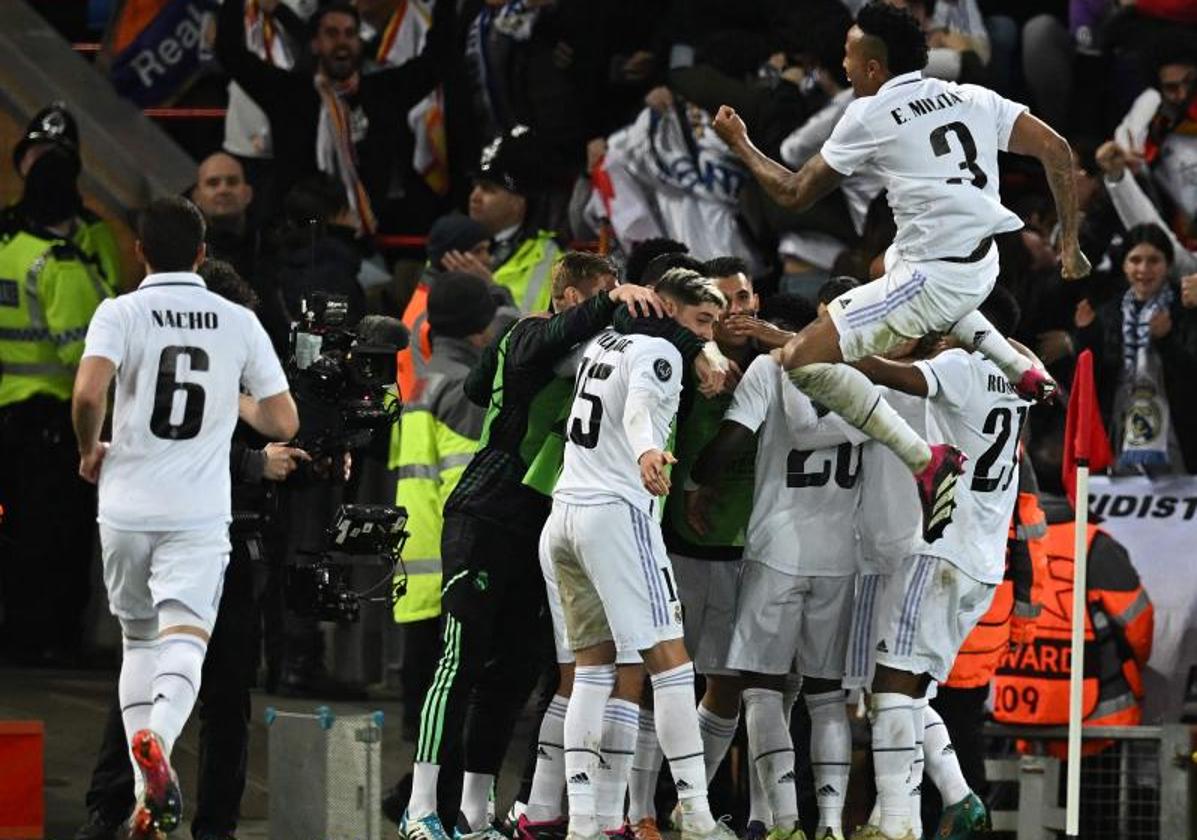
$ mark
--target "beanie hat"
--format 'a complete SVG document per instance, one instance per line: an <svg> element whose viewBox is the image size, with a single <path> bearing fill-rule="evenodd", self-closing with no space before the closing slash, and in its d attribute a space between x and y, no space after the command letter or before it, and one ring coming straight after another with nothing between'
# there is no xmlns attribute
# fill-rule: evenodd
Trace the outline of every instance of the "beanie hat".
<svg viewBox="0 0 1197 840"><path fill-rule="evenodd" d="M431 285L427 301L428 324L435 334L449 337L462 338L484 331L496 314L497 306L486 281L479 277L461 272L450 271L437 276Z"/></svg>
<svg viewBox="0 0 1197 840"><path fill-rule="evenodd" d="M441 268L441 260L448 251L468 251L482 242L491 238L483 226L462 213L453 213L441 217L435 221L429 232L426 250L428 261L435 270Z"/></svg>

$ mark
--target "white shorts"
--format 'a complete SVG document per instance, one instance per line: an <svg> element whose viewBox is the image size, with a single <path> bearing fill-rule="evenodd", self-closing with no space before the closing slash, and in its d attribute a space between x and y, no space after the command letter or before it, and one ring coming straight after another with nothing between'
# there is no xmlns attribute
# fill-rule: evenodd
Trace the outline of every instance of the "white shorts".
<svg viewBox="0 0 1197 840"><path fill-rule="evenodd" d="M556 571L547 551L545 535L548 533L547 528L542 531L539 554L542 573L544 577L553 630L557 664L573 664L576 658L568 640L564 614L557 581ZM618 649L615 662L620 665L640 664L642 660L638 650L628 650Z"/></svg>
<svg viewBox="0 0 1197 840"><path fill-rule="evenodd" d="M877 624L876 663L914 674L928 674L940 682L946 680L963 641L990 606L997 586L976 580L945 559L924 555L912 555L892 572L878 600L876 620Z"/></svg>
<svg viewBox="0 0 1197 840"><path fill-rule="evenodd" d="M847 654L843 684L845 689L866 688L871 685L874 669L874 649L876 642L876 609L878 597L885 585L886 575L861 572L856 578L856 593L854 602L851 627L848 635Z"/></svg>
<svg viewBox="0 0 1197 840"><path fill-rule="evenodd" d="M684 637L687 650L698 674L731 674L726 664L735 618L736 597L741 561L714 561L697 559L673 553L669 555L676 577L677 586L683 609Z"/></svg>
<svg viewBox="0 0 1197 840"><path fill-rule="evenodd" d="M120 619L143 620L156 618L158 606L171 599L181 603L207 623L209 627L214 625L223 585L223 580L231 549L227 527L196 530L157 532L124 531L101 524L100 529L104 579L108 594L111 612Z"/></svg>
<svg viewBox="0 0 1197 840"><path fill-rule="evenodd" d="M828 312L838 331L841 352L846 363L884 352L905 340L919 338L933 331L946 331L960 319L977 308L991 292L998 275L998 251L994 244L986 256L972 263L955 263L942 260L908 263L891 248L885 258L886 273L882 277L840 295L828 306Z"/></svg>
<svg viewBox="0 0 1197 840"><path fill-rule="evenodd" d="M735 621L727 662L729 669L754 673L780 675L795 671L805 677L839 680L843 674L855 579L853 575L834 577L799 576L781 572L759 563L746 560L742 565Z"/></svg>
<svg viewBox="0 0 1197 840"><path fill-rule="evenodd" d="M682 610L658 521L623 502L593 505L575 505L556 501L541 537L541 551L554 565L568 642L574 651L612 640L618 650L644 651L663 641L683 638Z"/></svg>

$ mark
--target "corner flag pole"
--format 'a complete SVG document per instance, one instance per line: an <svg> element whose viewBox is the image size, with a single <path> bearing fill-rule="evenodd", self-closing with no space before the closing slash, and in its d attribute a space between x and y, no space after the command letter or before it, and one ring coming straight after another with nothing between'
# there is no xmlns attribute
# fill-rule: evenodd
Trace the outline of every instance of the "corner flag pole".
<svg viewBox="0 0 1197 840"><path fill-rule="evenodd" d="M1074 439L1066 441L1065 446L1074 446L1076 469L1076 484L1074 532L1074 573L1072 611L1066 791L1066 835L1070 838L1079 838L1080 783L1083 712L1082 702L1084 671L1084 633L1087 599L1088 508L1090 442L1093 392L1091 388L1082 388L1078 395L1080 400L1077 434Z"/></svg>

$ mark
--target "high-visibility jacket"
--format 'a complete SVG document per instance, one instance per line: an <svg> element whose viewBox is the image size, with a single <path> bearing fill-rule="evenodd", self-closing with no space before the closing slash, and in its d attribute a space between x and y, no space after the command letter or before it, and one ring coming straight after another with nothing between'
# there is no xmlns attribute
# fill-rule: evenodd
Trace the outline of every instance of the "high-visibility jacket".
<svg viewBox="0 0 1197 840"><path fill-rule="evenodd" d="M1011 524L1006 579L997 587L991 606L966 638L956 658L951 672L944 685L955 688L972 688L988 685L1010 644L1010 625L1016 609L1016 590L1030 591L1019 599L1037 605L1042 603L1043 580L1046 575L1047 560L1045 540L1047 532L1046 517L1039 505L1037 495L1032 492L1020 492L1017 501L1017 513ZM1024 550L1030 561L1021 563L1016 560L1015 554Z"/></svg>
<svg viewBox="0 0 1197 840"><path fill-rule="evenodd" d="M524 240L513 253L494 273L494 282L509 289L521 312L525 313L546 311L550 306L552 285L552 269L561 251L550 231L539 230L536 234Z"/></svg>
<svg viewBox="0 0 1197 840"><path fill-rule="evenodd" d="M406 594L395 603L394 620L402 624L439 616L442 575L441 546L444 502L455 487L478 445L485 411L467 398L462 385L480 354L478 349L461 339L438 337L435 341L423 386L407 399L401 417L397 448L393 449L391 466L398 469L397 504L407 509L409 538L404 549L404 562L408 576Z"/></svg>
<svg viewBox="0 0 1197 840"><path fill-rule="evenodd" d="M71 397L75 371L82 356L88 324L100 302L113 295L97 269L73 244L62 239L43 238L22 229L0 244L0 407L24 401L36 395L44 395L66 401Z"/></svg>
<svg viewBox="0 0 1197 840"><path fill-rule="evenodd" d="M396 380L401 397L406 400L417 391L421 382L425 379L429 360L432 354L431 333L427 318L427 304L430 287L422 278L414 291L402 315L402 321L409 334L409 345L397 353L397 375Z"/></svg>
<svg viewBox="0 0 1197 840"><path fill-rule="evenodd" d="M1088 526L1088 562L1085 627L1085 669L1081 702L1086 725L1135 725L1141 720L1142 668L1150 655L1155 611L1124 548L1096 525ZM1066 505L1048 506L1048 532L1045 542L1048 564L1043 600L1034 642L1004 656L995 676L994 719L1004 723L1030 725L1062 725L1068 722L1069 677L1071 670L1071 619L1074 560L1074 524ZM1084 750L1089 755L1105 748L1106 742L1088 742ZM1048 745L1053 754L1064 755L1064 743Z"/></svg>

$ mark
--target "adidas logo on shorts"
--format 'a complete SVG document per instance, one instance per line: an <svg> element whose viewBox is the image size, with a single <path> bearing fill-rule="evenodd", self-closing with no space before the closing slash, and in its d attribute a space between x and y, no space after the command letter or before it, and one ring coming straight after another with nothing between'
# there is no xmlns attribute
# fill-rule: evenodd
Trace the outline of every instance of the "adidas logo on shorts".
<svg viewBox="0 0 1197 840"><path fill-rule="evenodd" d="M589 785L590 781L588 776L585 772L576 774L568 779L569 784L585 785Z"/></svg>
<svg viewBox="0 0 1197 840"><path fill-rule="evenodd" d="M817 797L826 797L838 795L838 791L832 784L827 784L818 789L816 793Z"/></svg>

